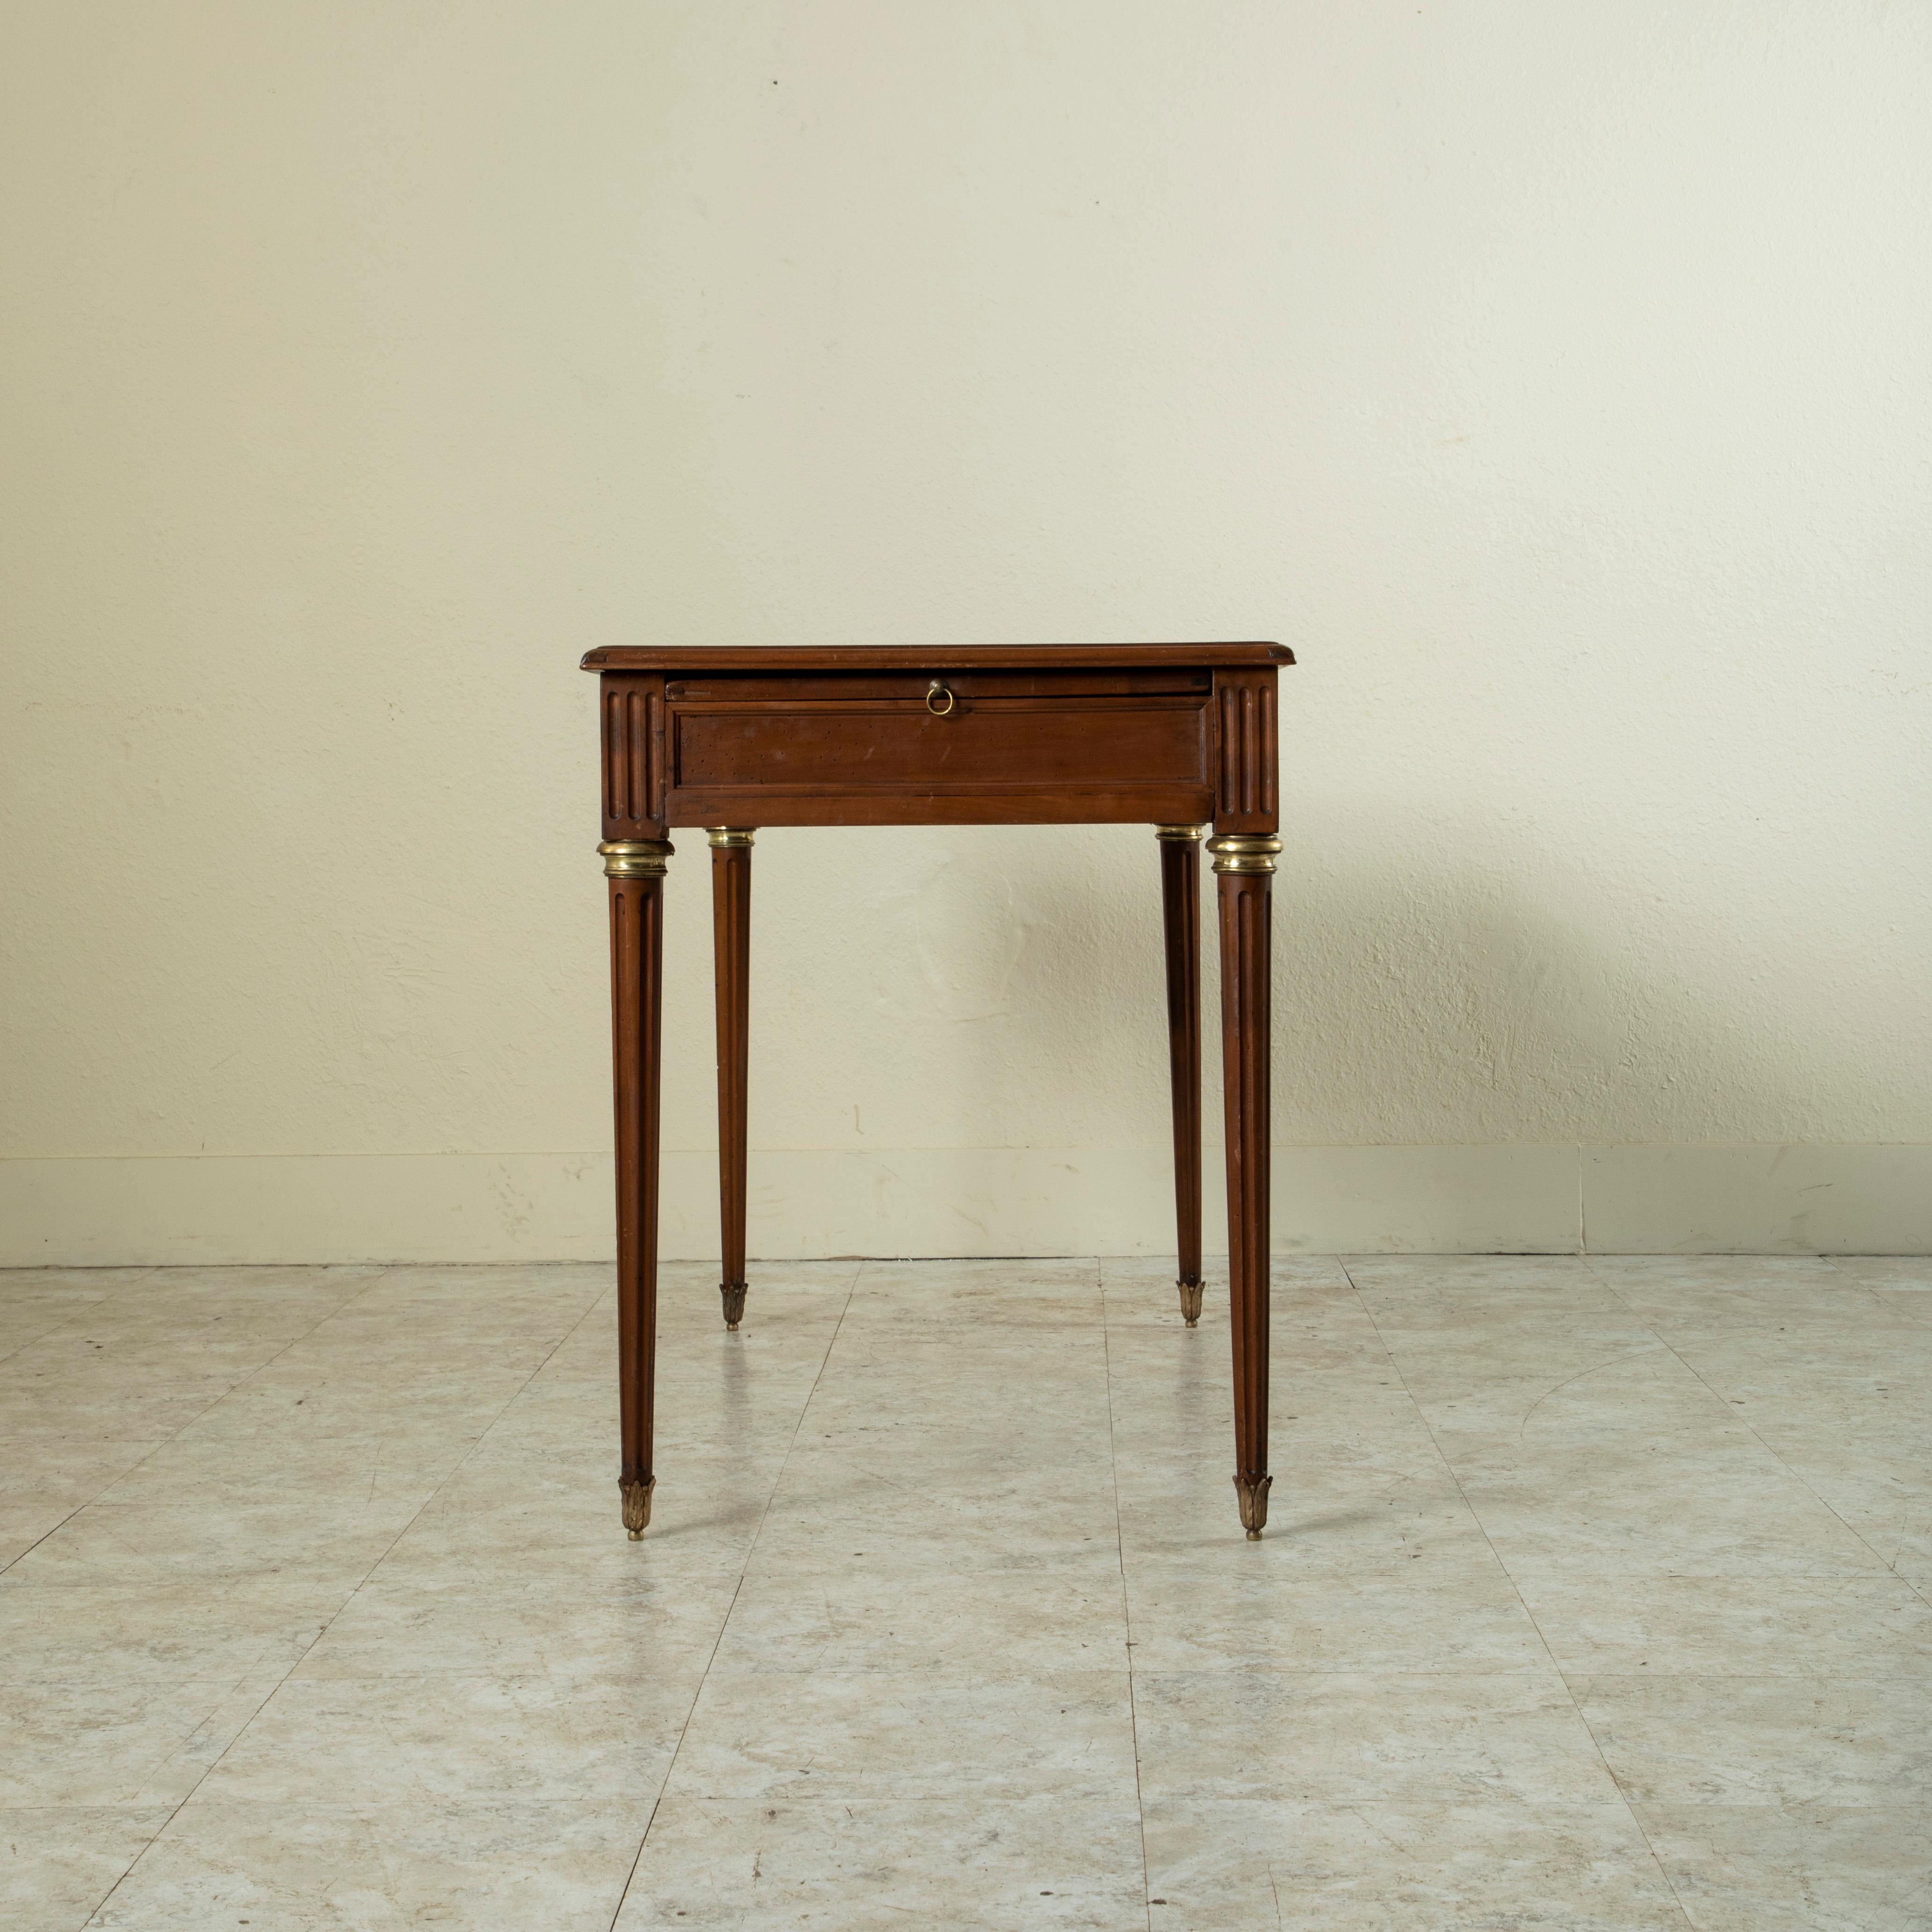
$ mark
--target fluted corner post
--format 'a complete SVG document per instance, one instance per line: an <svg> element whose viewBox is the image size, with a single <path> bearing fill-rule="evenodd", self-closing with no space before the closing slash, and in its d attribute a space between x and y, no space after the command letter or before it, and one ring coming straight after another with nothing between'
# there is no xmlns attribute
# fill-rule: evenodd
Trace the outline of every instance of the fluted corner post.
<svg viewBox="0 0 1932 1932"><path fill-rule="evenodd" d="M1234 1475L1241 1520L1250 1540L1259 1538L1266 1520L1270 1478L1268 1472L1270 1254L1270 998L1271 886L1280 838L1270 836L1228 835L1208 842L1217 881L1221 972L1236 1461Z"/></svg>
<svg viewBox="0 0 1932 1932"><path fill-rule="evenodd" d="M620 1490L623 1525L633 1540L640 1538L650 1520L653 1490L654 1371L656 1331L662 1020L663 880L673 846L666 840L607 841L599 845L608 884L612 976L616 1186L617 1279L620 1412Z"/></svg>
<svg viewBox="0 0 1932 1932"><path fill-rule="evenodd" d="M1166 992L1172 1090L1178 1256L1177 1286L1184 1321L1189 1329L1197 1326L1202 1309L1202 1135L1199 926L1199 849L1204 828L1199 825L1160 825L1155 828L1162 870Z"/></svg>
<svg viewBox="0 0 1932 1932"><path fill-rule="evenodd" d="M720 1290L727 1330L736 1331L742 1318L747 1292L746 1269L750 904L754 828L718 827L708 830L712 867L722 1265Z"/></svg>

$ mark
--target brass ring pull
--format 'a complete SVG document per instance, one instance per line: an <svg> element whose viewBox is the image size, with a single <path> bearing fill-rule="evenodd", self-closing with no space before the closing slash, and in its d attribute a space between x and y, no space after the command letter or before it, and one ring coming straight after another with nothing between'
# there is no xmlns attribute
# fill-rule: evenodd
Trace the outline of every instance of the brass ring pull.
<svg viewBox="0 0 1932 1932"><path fill-rule="evenodd" d="M955 708L956 694L946 686L941 680L936 678L931 682L925 698L926 708L934 716L944 716L950 714ZM943 704L935 703L935 699L944 698Z"/></svg>

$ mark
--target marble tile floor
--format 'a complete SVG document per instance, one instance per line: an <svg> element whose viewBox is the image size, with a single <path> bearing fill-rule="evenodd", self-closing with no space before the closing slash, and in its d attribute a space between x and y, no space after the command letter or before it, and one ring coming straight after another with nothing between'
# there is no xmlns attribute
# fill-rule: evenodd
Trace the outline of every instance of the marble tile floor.
<svg viewBox="0 0 1932 1932"><path fill-rule="evenodd" d="M603 1267L44 1270L0 1274L0 1923L16 1932L81 1928L1528 1928L1875 1932L1932 1928L1932 1263L1894 1259L1344 1257L1282 1260L1274 1288L1274 1488L1266 1539L1243 1539L1233 1498L1225 1294L1189 1333L1160 1262L774 1263L756 1269L745 1329L724 1333L710 1268L665 1270L656 1520L637 1544L618 1521L612 1285Z"/></svg>

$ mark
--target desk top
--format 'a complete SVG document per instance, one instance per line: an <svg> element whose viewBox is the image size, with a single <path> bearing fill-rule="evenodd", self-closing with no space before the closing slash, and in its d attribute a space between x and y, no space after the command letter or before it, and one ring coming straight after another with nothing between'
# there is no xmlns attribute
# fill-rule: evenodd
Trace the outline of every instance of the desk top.
<svg viewBox="0 0 1932 1932"><path fill-rule="evenodd" d="M1094 670L1190 666L1232 667L1294 663L1292 651L1273 641L1169 643L789 646L650 646L598 647L585 653L580 668L589 671L656 671L712 674L733 671L931 671L974 668Z"/></svg>

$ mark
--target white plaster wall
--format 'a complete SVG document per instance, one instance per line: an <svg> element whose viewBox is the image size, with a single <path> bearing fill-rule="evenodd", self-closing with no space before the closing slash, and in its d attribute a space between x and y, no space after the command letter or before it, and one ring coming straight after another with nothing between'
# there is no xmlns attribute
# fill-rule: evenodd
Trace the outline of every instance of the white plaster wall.
<svg viewBox="0 0 1932 1932"><path fill-rule="evenodd" d="M1278 636L1302 658L1286 675L1276 1062L1283 1244L1554 1246L1587 1240L1594 1186L1620 1245L1932 1245L1932 8L1923 4L658 4L19 7L0 22L4 710L0 1259L602 1252L608 1244L604 966L586 646L626 642ZM752 1100L754 1248L964 1252L1162 1244L1166 1110L1156 857L1144 832L770 832L757 850ZM688 838L670 886L668 1244L713 1247L707 857ZM454 1178L412 1220L422 1165Z"/></svg>

